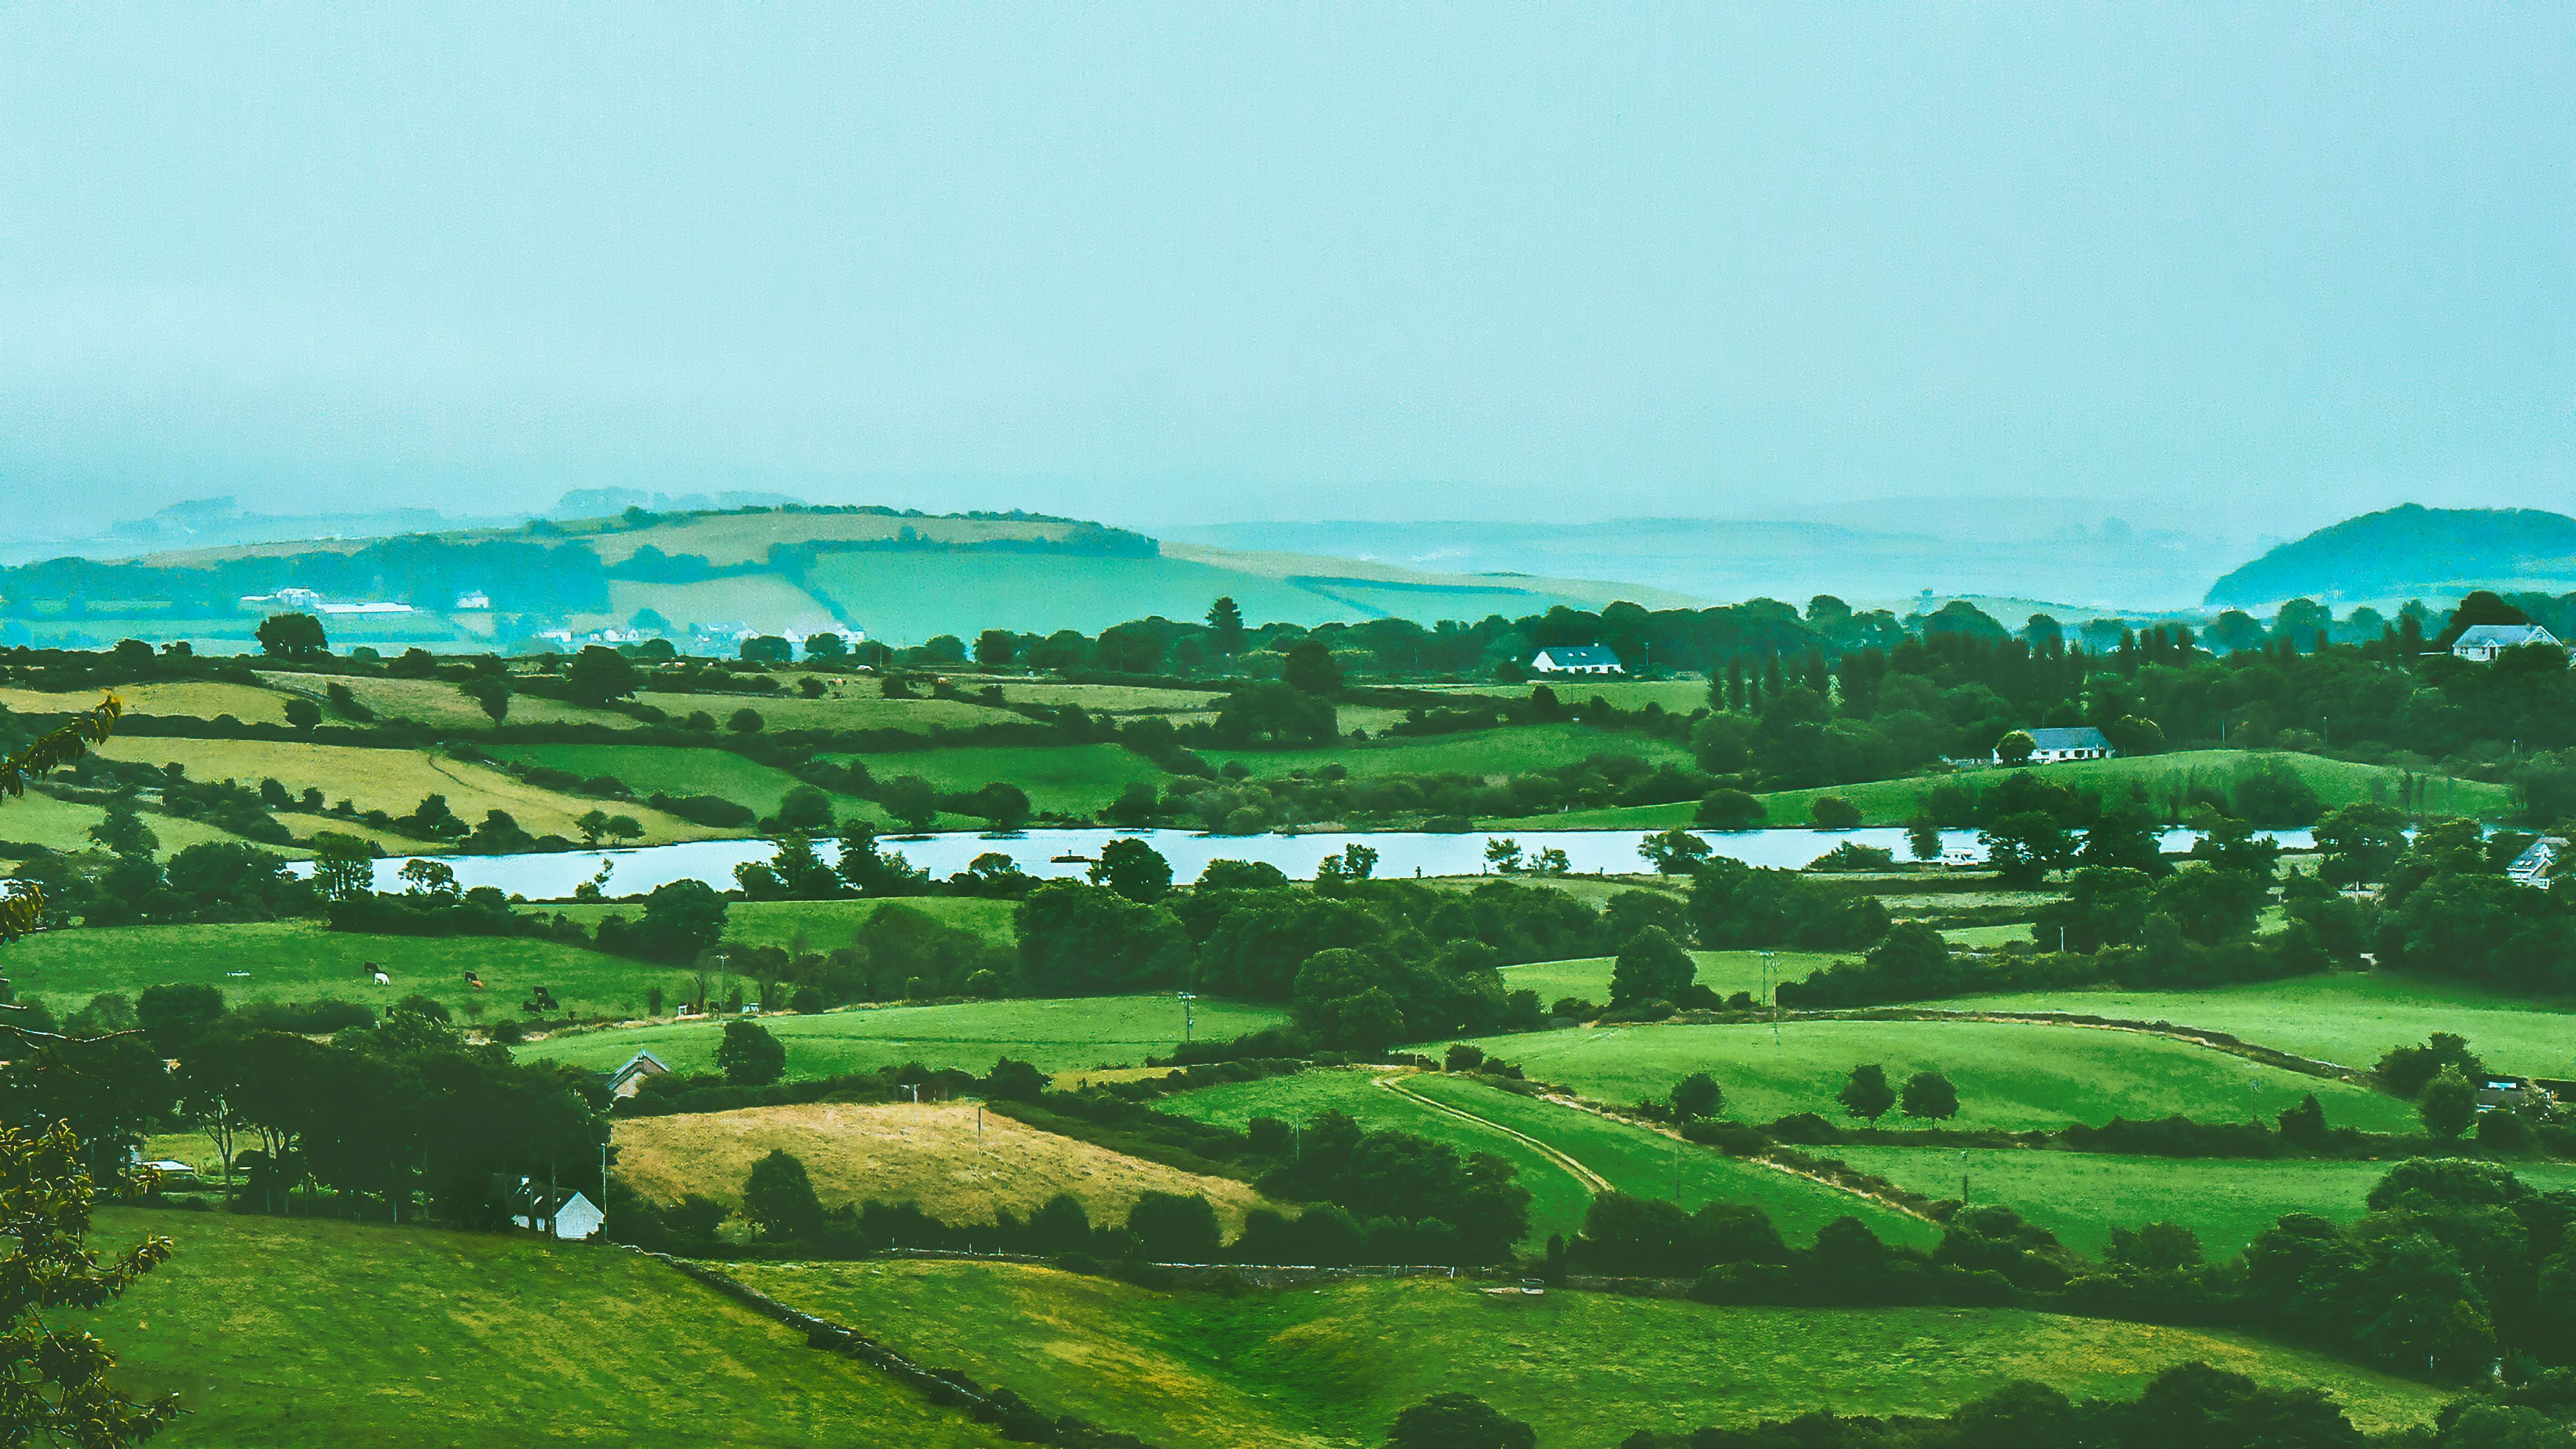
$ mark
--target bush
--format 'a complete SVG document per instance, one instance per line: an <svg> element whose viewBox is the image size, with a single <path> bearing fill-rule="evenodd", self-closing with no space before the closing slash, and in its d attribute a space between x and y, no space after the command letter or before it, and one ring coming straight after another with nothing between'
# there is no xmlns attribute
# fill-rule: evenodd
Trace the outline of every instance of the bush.
<svg viewBox="0 0 2576 1449"><path fill-rule="evenodd" d="M1694 825L1720 830L1742 830L1758 828L1767 820L1767 809L1757 797L1740 789L1719 789L1703 797L1694 811Z"/></svg>

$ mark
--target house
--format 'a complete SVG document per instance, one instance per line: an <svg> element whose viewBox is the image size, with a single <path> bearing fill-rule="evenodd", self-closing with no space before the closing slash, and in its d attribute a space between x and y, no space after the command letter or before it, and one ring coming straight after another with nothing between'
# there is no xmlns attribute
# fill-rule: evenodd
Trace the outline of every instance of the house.
<svg viewBox="0 0 2576 1449"><path fill-rule="evenodd" d="M605 1078L610 1097L620 1099L631 1098L639 1091L643 1081L649 1077L667 1074L669 1067L647 1051L637 1051L626 1063Z"/></svg>
<svg viewBox="0 0 2576 1449"><path fill-rule="evenodd" d="M2559 646L2561 642L2546 629L2536 624L2525 623L2513 625L2479 625L2468 628L2453 642L2450 653L2455 657L2476 662L2493 662L2503 651L2529 645Z"/></svg>
<svg viewBox="0 0 2576 1449"><path fill-rule="evenodd" d="M2521 1078L2488 1075L2477 1081L2476 1102L2478 1110L2519 1109L2530 1099L2532 1084Z"/></svg>
<svg viewBox="0 0 2576 1449"><path fill-rule="evenodd" d="M457 611L472 611L489 610L491 606L488 594L480 590L469 590L458 595L454 607Z"/></svg>
<svg viewBox="0 0 2576 1449"><path fill-rule="evenodd" d="M1614 652L1605 647L1595 644L1583 646L1554 646L1536 651L1529 666L1531 672L1541 674L1602 675L1624 674L1624 664Z"/></svg>
<svg viewBox="0 0 2576 1449"><path fill-rule="evenodd" d="M2035 744L2027 762L2034 765L2076 760L2113 758L2116 753L2102 732L2092 727L2040 728L2027 731ZM1993 764L2005 764L1999 747L1993 758Z"/></svg>
<svg viewBox="0 0 2576 1449"><path fill-rule="evenodd" d="M510 1200L513 1225L545 1232L561 1240L580 1241L595 1236L604 1222L604 1211L580 1191L566 1191L550 1195L545 1186L523 1177Z"/></svg>
<svg viewBox="0 0 2576 1449"><path fill-rule="evenodd" d="M2550 873L2567 846L2564 841L2548 838L2538 839L2507 866L2507 876L2520 884L2546 887Z"/></svg>
<svg viewBox="0 0 2576 1449"><path fill-rule="evenodd" d="M272 594L241 596L239 603L244 608L265 608L272 607L288 610L314 610L322 607L322 596L318 591L295 587L285 587Z"/></svg>

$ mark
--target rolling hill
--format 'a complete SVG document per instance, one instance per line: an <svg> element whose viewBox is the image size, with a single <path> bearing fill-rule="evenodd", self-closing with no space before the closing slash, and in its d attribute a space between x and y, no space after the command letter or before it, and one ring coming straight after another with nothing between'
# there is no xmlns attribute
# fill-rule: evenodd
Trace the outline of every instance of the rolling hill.
<svg viewBox="0 0 2576 1449"><path fill-rule="evenodd" d="M2204 600L2210 607L2257 607L2302 597L2337 603L2456 595L2472 588L2566 590L2576 587L2576 517L2533 509L2431 509L2411 504L2353 518L2277 547L2217 580Z"/></svg>

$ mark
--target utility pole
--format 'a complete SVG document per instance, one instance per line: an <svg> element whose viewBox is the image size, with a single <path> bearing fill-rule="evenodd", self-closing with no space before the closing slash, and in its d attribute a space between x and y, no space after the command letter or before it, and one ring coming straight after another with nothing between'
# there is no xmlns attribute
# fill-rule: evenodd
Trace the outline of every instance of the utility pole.
<svg viewBox="0 0 2576 1449"><path fill-rule="evenodd" d="M1964 1207L1970 1200L1970 1151L1962 1148L1960 1152L1961 1170L1961 1202Z"/></svg>
<svg viewBox="0 0 2576 1449"><path fill-rule="evenodd" d="M1194 993L1187 991L1178 991L1176 995L1184 1011L1185 1045L1191 1040L1194 1024L1194 1012L1192 1004L1196 998Z"/></svg>
<svg viewBox="0 0 2576 1449"><path fill-rule="evenodd" d="M1762 970L1762 985L1763 993L1771 1009L1771 1023L1775 1048L1780 1046L1779 1017L1779 1007L1771 977L1774 952L1764 949L1759 954Z"/></svg>

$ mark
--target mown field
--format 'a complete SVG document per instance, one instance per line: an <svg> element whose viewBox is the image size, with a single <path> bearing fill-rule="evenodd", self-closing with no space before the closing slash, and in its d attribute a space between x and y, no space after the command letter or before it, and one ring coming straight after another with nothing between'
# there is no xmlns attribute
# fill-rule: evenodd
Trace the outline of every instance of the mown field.
<svg viewBox="0 0 2576 1449"><path fill-rule="evenodd" d="M1591 957L1539 963L1503 968L1501 973L1507 990L1530 989L1537 991L1544 1005L1571 996L1600 1004L1609 1002L1615 957ZM1691 951L1699 967L1694 980L1725 996L1742 990L1763 1001L1765 970L1759 951ZM1769 976L1771 983L1800 980L1839 959L1835 953L1784 950L1770 953Z"/></svg>
<svg viewBox="0 0 2576 1449"><path fill-rule="evenodd" d="M327 702L329 686L338 683L381 720L412 720L448 730L475 732L491 729L491 717L455 684L443 680L378 677L358 675L341 676L274 671L259 676L281 694L301 694L324 706L326 719L335 718ZM550 723L581 723L633 729L638 721L614 711L564 703L528 694L513 694L505 718L511 724Z"/></svg>
<svg viewBox="0 0 2576 1449"><path fill-rule="evenodd" d="M1325 748L1246 751L1203 750L1212 763L1242 762L1255 776L1270 777L1340 763L1357 779L1397 775L1508 775L1569 765L1596 754L1627 755L1655 762L1689 763L1689 752L1670 742L1576 724L1545 724L1417 738L1386 738Z"/></svg>
<svg viewBox="0 0 2576 1449"><path fill-rule="evenodd" d="M351 801L358 810L382 809L397 817L411 813L428 794L444 795L451 811L472 825L494 808L508 812L531 835L555 834L577 839L576 820L603 802L532 787L499 769L417 751L274 741L185 739L117 735L98 750L108 758L162 765L177 763L195 780L236 780L248 786L275 777L292 793L318 787L329 802ZM644 844L699 838L718 833L631 802L617 807L645 827ZM389 848L408 849L399 835L351 821L301 815L292 819L299 830L330 829L384 839Z"/></svg>
<svg viewBox="0 0 2576 1449"><path fill-rule="evenodd" d="M1752 1203L1770 1212L1791 1241L1808 1241L1823 1224L1845 1215L1861 1218L1885 1238L1928 1247L1938 1234L1931 1225L1830 1187L1687 1144L1652 1131L1437 1073L1391 1073L1385 1068L1344 1068L1207 1088L1164 1099L1162 1109L1188 1118L1239 1127L1256 1115L1302 1122L1325 1110L1341 1110L1369 1128L1406 1131L1468 1151L1489 1151L1514 1164L1520 1184L1533 1193L1527 1246L1534 1250L1552 1233L1575 1234L1594 1193L1589 1180L1526 1139L1535 1139L1622 1191L1677 1201L1692 1207L1714 1200ZM1473 1121L1424 1105L1417 1096L1481 1119Z"/></svg>
<svg viewBox="0 0 2576 1449"><path fill-rule="evenodd" d="M936 1006L859 1008L804 1016L780 1016L763 1022L787 1047L787 1075L798 1080L911 1063L984 1072L1005 1054L1051 1071L1141 1063L1146 1055L1168 1052L1183 1040L1182 1005L1167 995L1022 1000ZM713 1022L691 1022L559 1036L521 1048L521 1053L597 1070L614 1068L638 1050L648 1050L677 1070L711 1070L722 1026ZM1268 1008L1202 998L1195 1005L1196 1035L1207 1040L1240 1035L1280 1021L1285 1013Z"/></svg>
<svg viewBox="0 0 2576 1449"><path fill-rule="evenodd" d="M117 1382L141 1393L179 1392L188 1415L154 1445L288 1449L424 1449L550 1443L701 1449L768 1446L784 1449L853 1440L939 1449L992 1449L1001 1439L853 1361L806 1349L801 1335L753 1314L663 1265L617 1249L550 1245L530 1235L482 1234L280 1218L119 1210L101 1214L99 1245L152 1233L173 1238L177 1255L93 1321L121 1360Z"/></svg>
<svg viewBox="0 0 2576 1449"><path fill-rule="evenodd" d="M1115 624L1152 615L1195 620L1204 615L1214 597L1234 597L1248 619L1313 624L1366 614L1294 584L1172 557L1128 558L1067 554L881 552L825 554L807 575L810 587L840 604L880 639L921 640L942 634L967 634L960 623L1044 634L1069 627L1092 635Z"/></svg>
<svg viewBox="0 0 2576 1449"><path fill-rule="evenodd" d="M641 745L510 745L499 753L515 764L564 770L586 778L614 776L639 798L658 793L676 796L715 795L749 807L764 816L773 815L787 792L803 783L794 776L720 748L686 749ZM860 817L883 825L887 818L873 802L828 791L836 818ZM583 809L608 809L615 813L641 813L631 803L585 799Z"/></svg>
<svg viewBox="0 0 2576 1449"><path fill-rule="evenodd" d="M2335 1396L2356 1420L2377 1429L2424 1421L2442 1402L2439 1392L2245 1336L2001 1310L1927 1309L1827 1310L1724 1308L1585 1292L1502 1298L1442 1280L1353 1281L1278 1293L1159 1292L1034 1266L937 1262L742 1265L741 1276L775 1297L871 1332L925 1361L951 1364L1050 1406L1178 1449L1231 1449L1244 1444L1374 1446L1397 1410L1435 1391L1467 1391L1534 1425L1546 1449L1611 1449L1641 1427L1670 1432L1827 1410L1878 1415L1940 1413L2019 1378L2047 1381L2079 1397L2131 1396L2163 1368L2198 1359L2275 1384L2313 1386Z"/></svg>
<svg viewBox="0 0 2576 1449"><path fill-rule="evenodd" d="M1942 1004L1967 1009L2066 1011L2128 1020L2161 1021L2228 1032L2242 1039L2365 1070L2393 1046L2423 1042L2435 1030L2465 1036L2495 1070L2525 1075L2558 1076L2576 1074L2576 1009L2456 983L2380 971L2308 977L2264 984L2190 992L2085 991L2028 993L1962 998Z"/></svg>
<svg viewBox="0 0 2576 1449"><path fill-rule="evenodd" d="M2266 1069L2218 1051L2139 1033L2012 1023L1796 1020L1780 1024L1776 1046L1771 1025L1669 1025L1589 1028L1479 1039L1488 1053L1522 1064L1529 1076L1616 1104L1663 1096L1678 1077L1703 1069L1717 1078L1726 1093L1726 1115L1757 1121L1802 1111L1841 1118L1835 1095L1853 1065L1881 1063L1895 1082L1921 1070L1937 1070L1956 1083L1962 1103L1956 1126L2020 1130L2180 1113L2204 1120L2245 1120L2258 1112L2265 1121L2313 1091L2332 1123L2379 1131L2417 1131L2412 1104L2351 1084Z"/></svg>
<svg viewBox="0 0 2576 1449"><path fill-rule="evenodd" d="M656 1201L671 1202L695 1192L736 1208L751 1164L772 1150L787 1150L805 1163L820 1199L828 1206L857 1201L914 1202L944 1221L963 1225L989 1221L1004 1208L1025 1217L1060 1192L1076 1196L1096 1223L1121 1222L1140 1195L1148 1190L1208 1197L1231 1232L1239 1228L1243 1212L1263 1201L1248 1185L1231 1179L1190 1173L1040 1130L966 1102L907 1104L822 1103L619 1120L615 1128L617 1176Z"/></svg>
<svg viewBox="0 0 2576 1449"><path fill-rule="evenodd" d="M1964 1171L1971 1202L2003 1202L2085 1254L2100 1255L2112 1229L2165 1221L2192 1228L2211 1258L2230 1256L2284 1215L2299 1211L2347 1221L2362 1216L2368 1191L2392 1168L2389 1162L2302 1160L2271 1161L2155 1158L2026 1149L1969 1150L1848 1145L1818 1151L1917 1192L1940 1198L1958 1198ZM2557 1163L2515 1164L2514 1170L2538 1190L2576 1188L2576 1165Z"/></svg>
<svg viewBox="0 0 2576 1449"><path fill-rule="evenodd" d="M0 707L17 713L44 714L74 713L95 707L103 695L113 692L129 714L140 716L182 716L211 720L228 714L245 723L285 724L283 709L287 696L251 685L217 680L125 682L108 689L50 692L17 687L0 687Z"/></svg>
<svg viewBox="0 0 2576 1449"><path fill-rule="evenodd" d="M546 985L560 1001L583 1013L637 1016L646 1010L645 991L658 983L674 1004L695 990L693 973L552 942L516 938L388 936L328 931L318 920L282 922L89 928L39 933L8 947L6 970L19 997L40 996L60 1012L107 990L134 996L153 984L178 983L216 985L232 1007L256 1001L337 998L380 1008L418 992L443 1002L463 1025L477 1009L486 1023L516 1016L531 986ZM391 984L374 985L367 963L381 965ZM464 983L467 971L479 972L486 988L476 992Z"/></svg>
<svg viewBox="0 0 2576 1449"><path fill-rule="evenodd" d="M735 712L746 707L760 715L766 729L892 729L926 733L935 728L964 728L982 724L1023 722L1019 715L966 701L931 699L884 699L874 682L850 678L820 698L807 699L799 691L768 696L721 694L677 694L648 691L637 696L638 702L658 707L677 720L702 710L721 723L729 721ZM799 676L780 676L792 692Z"/></svg>

